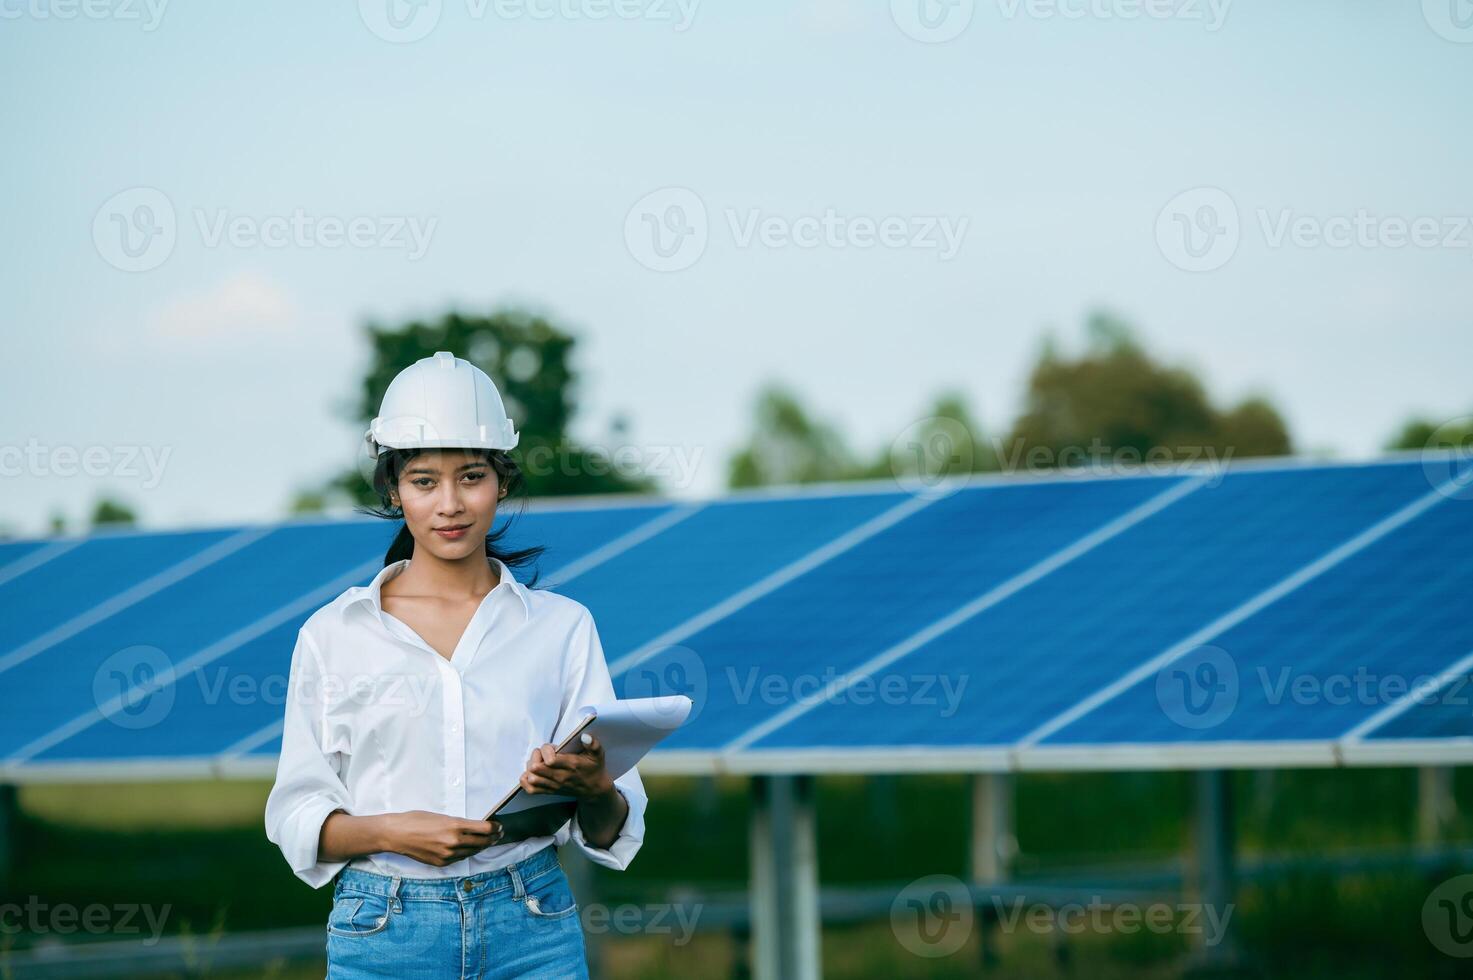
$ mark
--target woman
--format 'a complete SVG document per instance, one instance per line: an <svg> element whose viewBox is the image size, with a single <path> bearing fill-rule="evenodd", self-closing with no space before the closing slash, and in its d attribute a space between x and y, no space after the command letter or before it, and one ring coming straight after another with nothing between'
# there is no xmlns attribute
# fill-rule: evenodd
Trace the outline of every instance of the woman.
<svg viewBox="0 0 1473 980"><path fill-rule="evenodd" d="M309 617L299 632L292 658L281 754L265 814L267 833L300 878L316 888L335 880L327 933L328 978L587 977L582 926L555 848L571 841L594 862L622 871L642 844L647 797L636 768L611 781L598 740L585 734L581 752L555 752L580 719L579 708L616 697L590 611L572 599L521 584L511 571L540 555L541 548L503 553L491 531L500 501L520 486L520 471L507 453L519 440L498 391L483 371L445 351L408 367L392 381L366 438L383 507L373 513L405 521L379 572L368 586L350 588ZM505 841L498 821L481 819L517 784L529 795L555 793L577 799L576 814L553 835Z"/></svg>

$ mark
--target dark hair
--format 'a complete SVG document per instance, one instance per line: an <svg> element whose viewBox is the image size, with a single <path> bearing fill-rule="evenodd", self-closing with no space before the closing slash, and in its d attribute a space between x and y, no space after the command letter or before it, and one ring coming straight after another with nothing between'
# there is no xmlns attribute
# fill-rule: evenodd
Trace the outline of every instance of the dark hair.
<svg viewBox="0 0 1473 980"><path fill-rule="evenodd" d="M424 450L412 449L389 449L378 456L372 477L372 487L382 503L377 507L356 507L357 511L390 520L403 520L403 510L392 503L389 490L397 487L400 477L408 463ZM498 476L498 483L507 490L503 502L510 502L524 487L523 474L518 464L506 451L493 449L469 449L465 451L485 458ZM509 520L485 537L485 550L489 558L496 558L513 568L534 563L546 549L541 545L518 550L505 550L498 544L511 529L513 521ZM413 556L414 538L405 522L385 554L384 566ZM536 586L536 574L526 584L529 588ZM526 497L522 495L521 502L524 511Z"/></svg>

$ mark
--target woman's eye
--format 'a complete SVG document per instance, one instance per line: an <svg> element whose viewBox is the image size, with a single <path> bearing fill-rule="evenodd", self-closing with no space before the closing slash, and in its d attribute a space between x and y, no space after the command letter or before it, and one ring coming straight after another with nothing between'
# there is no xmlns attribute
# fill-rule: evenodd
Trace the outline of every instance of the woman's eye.
<svg viewBox="0 0 1473 980"><path fill-rule="evenodd" d="M486 477L484 473L479 472L477 473L467 473L464 478L471 482L478 482Z"/></svg>
<svg viewBox="0 0 1473 980"><path fill-rule="evenodd" d="M411 481L413 485L422 489L426 489L433 482L428 478L421 478Z"/></svg>

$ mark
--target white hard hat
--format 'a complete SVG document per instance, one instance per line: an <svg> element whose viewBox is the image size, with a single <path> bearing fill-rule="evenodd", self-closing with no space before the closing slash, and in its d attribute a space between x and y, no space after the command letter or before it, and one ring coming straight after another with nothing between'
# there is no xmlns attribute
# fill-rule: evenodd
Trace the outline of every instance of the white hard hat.
<svg viewBox="0 0 1473 980"><path fill-rule="evenodd" d="M382 399L379 415L373 419L364 437L369 454L375 457L389 449L422 448L457 448L510 449L516 446L520 437L505 410L503 399L489 376L478 367L448 351L440 351L405 368L391 381Z"/></svg>

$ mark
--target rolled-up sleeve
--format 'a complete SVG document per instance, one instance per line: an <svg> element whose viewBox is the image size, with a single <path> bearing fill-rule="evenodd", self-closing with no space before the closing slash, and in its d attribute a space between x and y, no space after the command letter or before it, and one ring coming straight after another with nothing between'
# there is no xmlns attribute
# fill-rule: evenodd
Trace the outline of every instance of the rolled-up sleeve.
<svg viewBox="0 0 1473 980"><path fill-rule="evenodd" d="M332 879L348 862L319 860L320 830L328 815L338 809L353 813L351 795L341 779L337 759L323 752L324 672L320 654L305 628L299 630L290 665L281 749L275 781L265 807L266 836L279 847L295 875L316 889Z"/></svg>
<svg viewBox="0 0 1473 980"><path fill-rule="evenodd" d="M559 743L581 720L583 706L611 702L616 698L605 656L592 614L585 610L573 636L563 713L556 739ZM648 798L636 765L613 782L628 804L628 813L617 837L607 849L592 845L584 835L576 815L558 833L557 840L560 844L569 839L593 862L617 870L625 870L642 845L645 833L645 816Z"/></svg>

